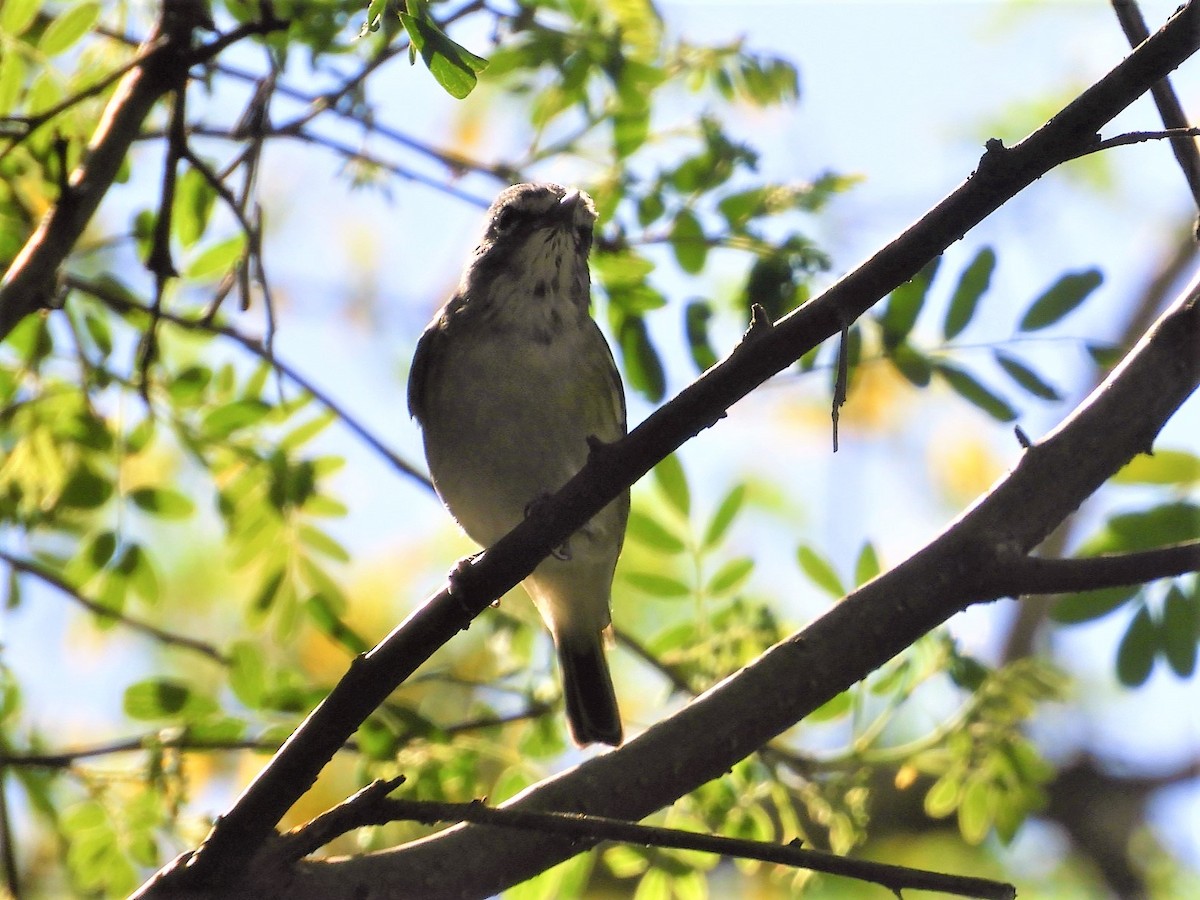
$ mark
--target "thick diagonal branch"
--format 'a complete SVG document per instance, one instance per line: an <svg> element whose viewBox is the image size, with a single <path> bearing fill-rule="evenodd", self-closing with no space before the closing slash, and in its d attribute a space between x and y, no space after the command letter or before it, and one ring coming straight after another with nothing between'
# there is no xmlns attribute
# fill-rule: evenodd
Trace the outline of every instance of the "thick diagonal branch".
<svg viewBox="0 0 1200 900"><path fill-rule="evenodd" d="M1200 48L1200 6L1193 0L1111 72L1031 136L1009 150L993 141L974 175L917 223L823 295L776 324L759 326L738 348L620 442L595 454L582 472L461 575L452 598L446 590L430 600L352 668L220 821L196 855L184 857L141 896L172 895L184 886L220 897L231 883L247 884L256 877L249 864L288 808L306 791L345 737L407 676L493 600L521 581L555 547L664 457L720 418L733 403L852 321L1016 194L1095 141L1101 127ZM860 590L807 630L623 748L540 785L515 802L528 808L579 810L635 820L727 770L729 766L874 669L962 607L1003 593L990 562L999 547L1007 557L1030 550L1129 458L1148 447L1161 425L1196 386L1193 343L1200 335L1195 301L1179 304L1108 384L1057 432L1028 451L1015 472L925 551ZM488 895L584 849L570 840L523 836L468 825L387 854L288 871L290 896L350 897L362 890L392 896ZM265 891L280 890L278 870L258 882Z"/></svg>

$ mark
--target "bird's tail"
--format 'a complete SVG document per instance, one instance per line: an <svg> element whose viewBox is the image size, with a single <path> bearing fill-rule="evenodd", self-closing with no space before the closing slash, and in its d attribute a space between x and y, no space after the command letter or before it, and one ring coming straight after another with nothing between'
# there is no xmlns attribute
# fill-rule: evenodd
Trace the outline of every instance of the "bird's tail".
<svg viewBox="0 0 1200 900"><path fill-rule="evenodd" d="M624 736L613 685L600 632L592 635L563 637L556 647L561 668L567 720L574 741L580 746L598 742L619 747Z"/></svg>

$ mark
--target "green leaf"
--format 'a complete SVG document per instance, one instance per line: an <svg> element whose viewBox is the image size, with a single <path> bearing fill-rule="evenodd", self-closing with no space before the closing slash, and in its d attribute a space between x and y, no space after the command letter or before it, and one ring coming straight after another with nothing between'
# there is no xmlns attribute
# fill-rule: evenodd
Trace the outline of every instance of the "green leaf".
<svg viewBox="0 0 1200 900"><path fill-rule="evenodd" d="M1197 654L1197 643L1200 638L1200 603L1195 595L1189 596L1173 584L1165 599L1160 627L1159 642L1164 657L1174 672L1181 678L1190 678L1196 670Z"/></svg>
<svg viewBox="0 0 1200 900"><path fill-rule="evenodd" d="M95 536L88 546L87 557L93 571L97 571L105 567L112 558L115 552L117 544L116 535L111 531L103 531Z"/></svg>
<svg viewBox="0 0 1200 900"><path fill-rule="evenodd" d="M990 673L989 669L982 663L973 657L956 653L952 656L947 671L951 680L956 686L969 691L976 691L985 681Z"/></svg>
<svg viewBox="0 0 1200 900"><path fill-rule="evenodd" d="M264 360L254 370L243 386L241 392L242 400L255 400L260 399L268 379L276 371L271 363ZM304 394L298 396L294 401L304 405L311 399L311 395Z"/></svg>
<svg viewBox="0 0 1200 900"><path fill-rule="evenodd" d="M855 566L855 586L860 586L873 579L880 573L881 569L875 548L869 540L863 545Z"/></svg>
<svg viewBox="0 0 1200 900"><path fill-rule="evenodd" d="M1074 624L1093 620L1104 616L1121 606L1137 594L1141 590L1139 585L1108 588L1082 592L1065 596L1056 602L1050 611L1050 618L1062 624Z"/></svg>
<svg viewBox="0 0 1200 900"><path fill-rule="evenodd" d="M1096 366L1105 371L1112 369L1125 357L1125 348L1092 344L1087 344L1086 349Z"/></svg>
<svg viewBox="0 0 1200 900"><path fill-rule="evenodd" d="M0 57L0 116L6 116L12 111L20 95L24 82L26 71L26 65L21 55L13 50L9 50ZM0 4L0 17L10 7L6 4Z"/></svg>
<svg viewBox="0 0 1200 900"><path fill-rule="evenodd" d="M45 316L27 316L14 327L5 341L24 363L33 369L54 349Z"/></svg>
<svg viewBox="0 0 1200 900"><path fill-rule="evenodd" d="M1103 281L1103 277L1099 270L1091 269L1084 271L1065 275L1034 301L1023 317L1018 327L1022 331L1035 331L1049 326L1057 322L1079 306Z"/></svg>
<svg viewBox="0 0 1200 900"><path fill-rule="evenodd" d="M717 206L718 211L725 219L730 229L737 229L742 228L753 218L766 212L766 201L771 189L764 187L759 187L727 195L720 200Z"/></svg>
<svg viewBox="0 0 1200 900"><path fill-rule="evenodd" d="M102 506L112 495L114 488L113 484L109 479L102 476L84 462L71 473L59 497L59 503L63 506L71 508L92 510Z"/></svg>
<svg viewBox="0 0 1200 900"><path fill-rule="evenodd" d="M748 275L745 289L746 307L748 311L756 304L764 309L770 321L775 321L795 308L797 301L797 284L794 269L785 254L773 253L755 260Z"/></svg>
<svg viewBox="0 0 1200 900"><path fill-rule="evenodd" d="M1200 457L1188 452L1175 450L1156 450L1151 454L1143 454L1134 458L1112 477L1112 483L1127 485L1147 484L1192 486L1200 481Z"/></svg>
<svg viewBox="0 0 1200 900"><path fill-rule="evenodd" d="M961 776L957 771L953 770L940 777L931 787L924 798L924 808L926 813L933 818L943 818L949 815L957 808L962 790Z"/></svg>
<svg viewBox="0 0 1200 900"><path fill-rule="evenodd" d="M33 22L39 10L42 0L5 0L0 5L0 31L11 37L17 37L24 33ZM5 56L14 55L10 52L6 52Z"/></svg>
<svg viewBox="0 0 1200 900"><path fill-rule="evenodd" d="M25 104L25 111L27 115L36 115L47 111L65 99L65 92L62 78L59 72L53 67L45 67L35 78L26 95Z"/></svg>
<svg viewBox="0 0 1200 900"><path fill-rule="evenodd" d="M339 501L323 495L313 493L306 500L302 508L303 512L311 516L330 517L345 517L349 511L347 507Z"/></svg>
<svg viewBox="0 0 1200 900"><path fill-rule="evenodd" d="M718 357L711 344L708 333L708 324L712 316L712 309L707 300L696 299L688 302L685 309L685 332L691 356L698 370L703 372L717 363Z"/></svg>
<svg viewBox="0 0 1200 900"><path fill-rule="evenodd" d="M835 570L829 561L810 546L803 545L798 549L797 556L799 564L803 572L818 586L835 598L839 599L847 593Z"/></svg>
<svg viewBox="0 0 1200 900"><path fill-rule="evenodd" d="M248 641L236 641L229 651L230 666L229 677L229 685L234 694L241 703L251 709L260 708L266 689L266 669L261 648L258 644Z"/></svg>
<svg viewBox="0 0 1200 900"><path fill-rule="evenodd" d="M708 527L703 540L703 546L706 550L718 544L724 536L740 511L744 502L747 487L743 484L737 484L727 493L720 503Z"/></svg>
<svg viewBox="0 0 1200 900"><path fill-rule="evenodd" d="M850 712L852 698L850 692L843 691L812 712L804 721L811 723L829 722L844 717Z"/></svg>
<svg viewBox="0 0 1200 900"><path fill-rule="evenodd" d="M989 415L1001 422L1010 422L1016 418L1016 413L1006 401L985 387L972 376L960 369L945 363L938 362L933 364L934 369L956 393Z"/></svg>
<svg viewBox="0 0 1200 900"><path fill-rule="evenodd" d="M657 352L650 340L644 321L640 318L631 316L623 318L618 336L623 361L630 385L641 393L652 403L659 403L665 395L665 373Z"/></svg>
<svg viewBox="0 0 1200 900"><path fill-rule="evenodd" d="M193 404L202 398L212 379L212 371L206 367L198 365L193 365L184 369L168 381L167 388L171 398L176 404L183 406Z"/></svg>
<svg viewBox="0 0 1200 900"><path fill-rule="evenodd" d="M1142 604L1120 642L1117 653L1116 670L1120 682L1129 687L1137 687L1145 683L1151 673L1158 644L1157 630L1147 607Z"/></svg>
<svg viewBox="0 0 1200 900"><path fill-rule="evenodd" d="M4 722L15 712L20 708L20 687L8 669L0 667L0 722ZM16 570L10 569L10 576Z"/></svg>
<svg viewBox="0 0 1200 900"><path fill-rule="evenodd" d="M359 33L359 38L364 37L369 33L377 30L380 26L382 18L387 10L389 0L371 0L365 18L363 26L364 31Z"/></svg>
<svg viewBox="0 0 1200 900"><path fill-rule="evenodd" d="M183 248L191 248L203 235L207 227L217 194L215 190L203 173L197 169L189 167L182 174L177 181L175 200L172 216L172 227Z"/></svg>
<svg viewBox="0 0 1200 900"><path fill-rule="evenodd" d="M346 562L350 561L350 554L342 545L329 535L311 525L306 524L299 527L299 537L304 544L314 550L337 561Z"/></svg>
<svg viewBox="0 0 1200 900"><path fill-rule="evenodd" d="M308 442L323 431L338 418L332 410L326 410L316 417L301 424L286 434L279 442L277 446L283 450L293 450Z"/></svg>
<svg viewBox="0 0 1200 900"><path fill-rule="evenodd" d="M487 60L472 53L449 38L431 19L415 16L402 12L399 16L410 37L412 45L421 55L430 72L442 87L455 99L462 99L469 95L478 82L477 75L487 67Z"/></svg>
<svg viewBox="0 0 1200 900"><path fill-rule="evenodd" d="M300 563L306 582L314 593L320 593L333 610L346 609L347 601L341 588L334 579L326 570L310 557L305 556L300 558Z"/></svg>
<svg viewBox="0 0 1200 900"><path fill-rule="evenodd" d="M194 505L188 497L174 489L164 488L146 487L130 491L129 498L136 506L144 511L165 519L180 519L189 517L194 512Z"/></svg>
<svg viewBox="0 0 1200 900"><path fill-rule="evenodd" d="M1188 502L1180 501L1160 505L1147 510L1120 514L1110 517L1103 532L1093 541L1089 541L1086 549L1093 553L1117 551L1146 550L1200 538L1200 506Z"/></svg>
<svg viewBox="0 0 1200 900"><path fill-rule="evenodd" d="M215 408L204 417L201 427L208 437L218 440L227 437L236 431L258 423L270 412L270 406L259 399L246 399L232 402Z"/></svg>
<svg viewBox="0 0 1200 900"><path fill-rule="evenodd" d="M707 240L699 221L689 209L683 209L677 214L671 230L670 241L677 261L681 269L689 274L696 274L703 270L708 251Z"/></svg>
<svg viewBox="0 0 1200 900"><path fill-rule="evenodd" d="M915 349L905 341L896 345L886 352L888 357L896 368L905 379L918 388L926 387L930 383L932 372L932 364L929 358Z"/></svg>
<svg viewBox="0 0 1200 900"><path fill-rule="evenodd" d="M627 582L645 593L662 598L676 598L690 596L693 591L688 585L677 579L660 573L640 572L626 572L623 577Z"/></svg>
<svg viewBox="0 0 1200 900"><path fill-rule="evenodd" d="M671 505L686 518L690 511L690 494L686 474L680 462L677 454L670 454L658 463L652 471L656 482Z"/></svg>
<svg viewBox="0 0 1200 900"><path fill-rule="evenodd" d="M973 317L980 299L987 290L995 267L996 257L995 252L989 247L983 247L964 271L953 292L943 327L943 334L947 340L952 339L962 332L970 322Z"/></svg>
<svg viewBox="0 0 1200 900"><path fill-rule="evenodd" d="M159 582L151 558L139 544L129 544L121 558L121 566L126 571L130 588L144 601L152 604L157 602L160 595Z"/></svg>
<svg viewBox="0 0 1200 900"><path fill-rule="evenodd" d="M132 685L125 690L123 707L126 714L134 719L145 721L165 718L177 715L187 707L192 699L191 689L185 682L166 678L152 678Z"/></svg>
<svg viewBox="0 0 1200 900"><path fill-rule="evenodd" d="M649 108L643 105L635 106L624 105L612 114L613 142L617 159L624 159L633 153L644 144L649 135L650 127Z"/></svg>
<svg viewBox="0 0 1200 900"><path fill-rule="evenodd" d="M355 741L360 751L369 759L379 761L391 759L395 755L397 748L397 738L390 728L376 717L372 717L363 722L355 733Z"/></svg>
<svg viewBox="0 0 1200 900"><path fill-rule="evenodd" d="M1020 386L1028 392L1041 399L1049 401L1061 401L1061 396L1055 388L1043 380L1033 371L1018 360L998 350L994 354L997 362L1006 373Z"/></svg>
<svg viewBox="0 0 1200 900"><path fill-rule="evenodd" d="M100 4L95 2L83 2L70 7L47 26L38 44L39 50L47 56L55 56L70 48L92 28L100 12Z"/></svg>
<svg viewBox="0 0 1200 900"><path fill-rule="evenodd" d="M285 572L281 567L272 571L261 583L250 605L250 610L253 615L260 616L272 608L284 582Z"/></svg>
<svg viewBox="0 0 1200 900"><path fill-rule="evenodd" d="M102 356L106 357L110 355L113 349L112 334L106 317L86 309L83 315L83 323L88 334Z"/></svg>
<svg viewBox="0 0 1200 900"><path fill-rule="evenodd" d="M62 827L67 834L74 835L97 828L107 827L109 819L108 813L103 805L94 801L84 801L70 805L63 813L61 820Z"/></svg>
<svg viewBox="0 0 1200 900"><path fill-rule="evenodd" d="M210 245L191 258L184 269L183 276L191 280L205 280L224 275L242 258L245 250L246 235L240 232L231 237Z"/></svg>
<svg viewBox="0 0 1200 900"><path fill-rule="evenodd" d="M646 227L661 217L665 211L665 205L660 191L655 191L638 197L637 210L638 222L642 227Z"/></svg>
<svg viewBox="0 0 1200 900"><path fill-rule="evenodd" d="M927 298L928 291L941 261L940 256L930 261L909 281L895 289L890 295L881 320L884 333L884 342L886 347L894 347L904 341L911 331Z"/></svg>
<svg viewBox="0 0 1200 900"><path fill-rule="evenodd" d="M357 655L370 649L371 645L342 620L327 597L320 592L312 594L306 603L306 610L315 626L329 638L342 646L349 652Z"/></svg>
<svg viewBox="0 0 1200 900"><path fill-rule="evenodd" d="M645 257L631 250L623 249L618 251L597 252L592 261L592 267L600 283L609 291L616 287L640 285L654 268L654 263Z"/></svg>
<svg viewBox="0 0 1200 900"><path fill-rule="evenodd" d="M706 593L715 596L733 592L741 588L754 569L754 560L748 557L739 557L722 565L709 581L705 588Z"/></svg>
<svg viewBox="0 0 1200 900"><path fill-rule="evenodd" d="M974 845L981 844L990 829L991 821L990 807L994 788L986 778L977 776L968 781L962 793L962 798L958 808L958 822L960 833L967 842Z"/></svg>

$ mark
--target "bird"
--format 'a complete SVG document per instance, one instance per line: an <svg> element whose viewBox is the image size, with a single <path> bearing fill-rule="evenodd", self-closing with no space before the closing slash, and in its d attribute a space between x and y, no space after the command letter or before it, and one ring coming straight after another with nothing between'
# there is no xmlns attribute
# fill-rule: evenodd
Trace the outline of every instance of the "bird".
<svg viewBox="0 0 1200 900"><path fill-rule="evenodd" d="M613 443L627 431L624 389L609 345L590 313L590 273L588 259L598 213L589 194L552 183L521 183L503 190L487 211L483 235L467 262L456 291L434 316L417 343L408 381L408 408L420 426L430 475L439 497L467 535L486 549L518 525L534 506L557 491L584 466L595 443ZM553 638L561 675L566 718L573 741L581 747L596 743L620 746L624 733L605 651L614 574L628 522L630 499L627 489L538 565L522 583Z"/></svg>

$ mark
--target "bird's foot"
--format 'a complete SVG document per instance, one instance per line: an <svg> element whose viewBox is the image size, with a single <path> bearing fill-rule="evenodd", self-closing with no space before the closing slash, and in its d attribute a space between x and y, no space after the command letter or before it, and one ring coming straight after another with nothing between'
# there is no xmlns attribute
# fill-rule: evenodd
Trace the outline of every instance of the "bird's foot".
<svg viewBox="0 0 1200 900"><path fill-rule="evenodd" d="M474 612L466 602L464 596L467 592L465 583L469 576L472 568L483 556L486 551L481 551L457 561L447 576L448 584L447 590L449 595L457 601L465 613L471 616ZM498 599L490 605L499 606Z"/></svg>
<svg viewBox="0 0 1200 900"><path fill-rule="evenodd" d="M556 559L563 561L569 561L572 557L570 546L570 540L569 538L551 551L551 555ZM524 511L524 515L526 518L540 505L546 502L549 498L549 494L543 494L526 504Z"/></svg>

